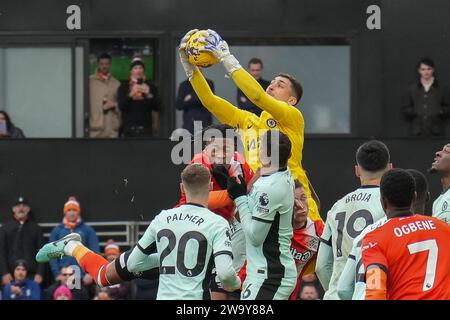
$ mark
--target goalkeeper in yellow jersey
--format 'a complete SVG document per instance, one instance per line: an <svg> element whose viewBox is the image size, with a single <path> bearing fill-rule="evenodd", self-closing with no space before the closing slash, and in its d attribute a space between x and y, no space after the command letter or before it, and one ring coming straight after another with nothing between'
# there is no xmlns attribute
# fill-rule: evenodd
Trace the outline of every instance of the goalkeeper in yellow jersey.
<svg viewBox="0 0 450 320"><path fill-rule="evenodd" d="M212 30L203 31L204 38L198 39L206 44L199 50L209 51L217 57L239 89L257 106L263 110L259 117L253 113L239 109L227 101L215 95L210 88L199 68L190 64L186 52L187 42L192 34L199 30L195 29L188 32L181 40L179 49L180 59L187 76L195 91L203 105L220 121L231 126L238 128L243 142L248 163L255 172L260 167L259 152L260 138L266 130L278 129L289 137L292 145L292 154L288 161L288 165L294 178L300 181L305 187L308 198L310 217L314 220L320 219L317 196L312 197L312 189L301 164L304 139L304 120L301 112L295 107L302 97L303 91L299 82L289 74L280 74L273 79L265 92L258 82L240 65L236 58L230 53L227 43L222 39L218 33Z"/></svg>

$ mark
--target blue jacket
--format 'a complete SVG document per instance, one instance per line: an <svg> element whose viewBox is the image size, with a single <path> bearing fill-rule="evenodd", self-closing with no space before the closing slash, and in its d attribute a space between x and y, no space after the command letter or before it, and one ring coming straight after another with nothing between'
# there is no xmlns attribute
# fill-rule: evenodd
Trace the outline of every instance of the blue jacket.
<svg viewBox="0 0 450 320"><path fill-rule="evenodd" d="M23 283L17 284L14 279L9 285L4 287L3 292L3 300L40 300L41 293L40 288L38 284L32 280L26 279ZM11 290L11 286L17 286L21 287L22 295L16 297Z"/></svg>
<svg viewBox="0 0 450 320"><path fill-rule="evenodd" d="M62 223L55 227L52 231L49 238L49 242L55 241L73 232L79 233L82 239L82 243L87 247L93 251L99 253L100 250L98 238L93 228L82 222L73 230L69 229ZM67 256L61 259L54 259L50 260L50 265L52 273L56 278L60 273L60 268L71 265L78 265L77 261L72 257L67 257ZM81 271L81 275L84 276L85 272Z"/></svg>

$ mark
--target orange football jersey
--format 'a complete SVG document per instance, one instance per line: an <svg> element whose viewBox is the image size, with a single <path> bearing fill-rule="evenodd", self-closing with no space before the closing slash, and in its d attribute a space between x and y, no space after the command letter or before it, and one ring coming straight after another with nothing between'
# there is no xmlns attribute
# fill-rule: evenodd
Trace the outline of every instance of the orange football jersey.
<svg viewBox="0 0 450 320"><path fill-rule="evenodd" d="M450 299L450 226L446 223L432 217L420 215L397 217L392 218L382 226L368 233L363 239L362 248L363 261L366 271L369 266L374 265L385 271L387 275L387 298L392 300L405 299L417 300L422 299Z"/></svg>

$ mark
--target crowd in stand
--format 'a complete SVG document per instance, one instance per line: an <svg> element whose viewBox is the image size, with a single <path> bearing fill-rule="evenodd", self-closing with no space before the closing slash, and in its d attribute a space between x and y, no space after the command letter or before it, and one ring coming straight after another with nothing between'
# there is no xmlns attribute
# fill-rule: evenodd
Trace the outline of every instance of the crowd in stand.
<svg viewBox="0 0 450 320"><path fill-rule="evenodd" d="M35 256L39 249L46 241L41 227L36 223L31 212L31 204L21 195L13 202L11 218L0 227L0 269L2 280L0 287L0 299L7 300L91 300L155 299L156 295L157 283L147 283L143 280L136 282L128 282L105 288L97 288L92 278L81 270L75 260L71 256L53 260L48 264L36 264ZM63 219L51 232L48 241L53 241L73 232L81 234L83 244L95 252L100 253L99 241L94 229L84 222L81 216L81 206L75 197L70 197L63 207ZM109 262L120 256L120 247L110 238L103 249L103 254Z"/></svg>
<svg viewBox="0 0 450 320"><path fill-rule="evenodd" d="M90 76L89 81L90 88L89 138L101 138L154 137L160 134L159 114L162 109L157 86L145 78L145 64L139 57L135 57L130 64L130 81L119 81L110 73L113 59L108 53L98 55L96 72ZM445 136L445 127L450 117L450 93L446 85L437 80L434 60L428 58L422 58L417 65L417 80L408 86L399 105L401 114L409 128L410 136ZM188 79L179 84L175 103L176 109L183 112L182 127L194 135L194 121L201 122L203 128L208 127L213 121L212 114L201 104ZM0 111L0 138L25 138L24 132L14 125L8 114L4 111ZM270 83L263 78L263 61L258 58L251 58L247 66L249 72L265 90ZM259 115L261 111L237 88L236 104L239 108ZM206 79L213 92L215 88L212 80Z"/></svg>
<svg viewBox="0 0 450 320"><path fill-rule="evenodd" d="M49 264L36 264L35 256L37 252L46 241L42 230L31 214L31 205L23 196L19 196L12 205L12 211L11 218L0 227L0 270L2 278L0 294L0 299L7 300L114 300L141 299L155 299L158 283L154 281L139 279L104 288L98 288L92 278L80 269L76 261L71 257L67 256L52 260ZM63 207L63 221L52 229L48 241L49 242L59 239L70 233L75 232L81 234L83 244L94 252L101 253L98 238L94 229L84 222L81 216L81 206L75 197L70 197ZM299 298L303 300L317 300L324 294L314 275L307 275L301 287ZM110 262L121 256L121 248L110 238L104 247L103 252L104 257Z"/></svg>

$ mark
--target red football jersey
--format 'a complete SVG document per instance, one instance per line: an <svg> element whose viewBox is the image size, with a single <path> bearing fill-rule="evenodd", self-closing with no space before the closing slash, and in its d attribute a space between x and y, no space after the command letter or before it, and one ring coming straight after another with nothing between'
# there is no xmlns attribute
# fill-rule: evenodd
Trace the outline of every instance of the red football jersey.
<svg viewBox="0 0 450 320"><path fill-rule="evenodd" d="M235 152L230 164L229 175L234 176L242 175L247 183L252 179L254 174L252 170L246 162L244 157L237 152ZM219 215L223 217L229 222L233 216L236 206L233 203L233 205L213 210L212 211ZM200 163L206 166L212 173L212 168L211 163L208 156L204 151L194 156L190 163ZM214 176L210 175L213 183L213 191L222 190L215 180ZM179 206L186 203L186 198L184 193L182 193L180 200L177 206Z"/></svg>
<svg viewBox="0 0 450 320"><path fill-rule="evenodd" d="M419 215L391 218L382 226L372 231L365 236L362 243L362 253L365 270L371 265L377 266L387 273L387 298L392 300L405 299L417 300L422 299L450 299L450 225L433 217Z"/></svg>
<svg viewBox="0 0 450 320"><path fill-rule="evenodd" d="M298 298L299 290L302 278L305 273L310 271L314 272L316 259L319 246L319 240L324 228L324 223L320 220L313 221L309 218L307 218L307 222L304 228L294 230L291 246L291 252L296 264L298 275L296 286L289 300L297 300Z"/></svg>

